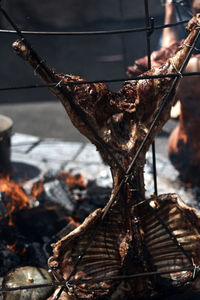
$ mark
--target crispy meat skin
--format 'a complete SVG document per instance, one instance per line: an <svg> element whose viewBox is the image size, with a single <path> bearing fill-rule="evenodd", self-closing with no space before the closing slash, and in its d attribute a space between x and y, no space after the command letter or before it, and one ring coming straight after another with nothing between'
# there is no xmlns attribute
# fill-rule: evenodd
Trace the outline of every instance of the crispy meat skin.
<svg viewBox="0 0 200 300"><path fill-rule="evenodd" d="M168 119L173 98L168 103L137 161L129 182L124 183L113 203L112 202L113 197L123 176L122 171L116 167L115 161L110 157L94 135L90 131L72 105L71 100L79 107L99 136L108 146L122 166L126 170L142 142L158 111L160 106L172 83L172 79L168 78L131 81L125 84L117 94L110 91L106 85L102 84L70 85L66 87L51 87L50 89L62 102L74 125L95 144L104 159L111 167L113 178L113 188L110 200L104 209L100 209L89 215L82 225L53 245L53 255L49 260L49 264L57 273L58 277L66 279L70 273L79 256L96 230L96 234L82 259L78 265L71 279L103 279L96 283L78 283L69 291L79 299L94 299L109 295L109 299L122 299L127 293L132 299L151 294L152 290L156 291L158 278L139 278L128 282L124 281L119 282L112 280L107 281L103 278L124 274L134 274L154 270L161 267L154 259L154 248L148 243L151 238L150 225L144 220L144 216L149 216L149 207L146 203L138 207L133 205L144 199L144 189L143 170L146 152L154 137ZM200 25L200 15L196 15L188 24L189 35L185 42L172 57L161 67L152 69L146 73L147 75L175 73L182 65L189 50L187 45L191 45L196 35L195 27ZM68 81L83 81L81 77L47 72L34 55L33 51L27 48L22 41L16 41L13 46L16 53L29 62L41 77L48 83L57 82L61 80ZM179 285L178 275L175 274L174 279L170 276L160 278L161 282L168 286ZM165 204L169 219L171 213L170 206L172 201L170 194ZM192 275L187 272L186 277L181 273L181 282L185 283ZM101 222L103 215L111 203L111 207L103 222ZM184 219L184 213L179 213L177 219ZM165 258L165 263L170 262L168 253ZM173 249L176 253L180 254L180 249ZM179 203L175 202L174 206L179 207ZM196 249L200 241L197 239ZM163 200L158 197L155 201ZM188 265L183 261L182 266ZM193 235L193 227L190 234ZM153 219L152 224L157 221Z"/></svg>

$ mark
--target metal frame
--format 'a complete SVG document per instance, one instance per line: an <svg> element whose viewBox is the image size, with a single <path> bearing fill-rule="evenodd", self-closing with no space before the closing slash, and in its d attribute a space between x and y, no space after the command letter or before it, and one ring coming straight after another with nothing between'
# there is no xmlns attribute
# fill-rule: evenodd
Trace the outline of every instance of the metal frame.
<svg viewBox="0 0 200 300"><path fill-rule="evenodd" d="M52 286L56 287L61 286L60 290L54 299L58 299L64 289L69 289L74 284L89 282L98 282L107 280L132 279L138 277L152 276L170 273L173 273L172 271L168 272L149 272L137 274L112 277L100 279L69 281L76 271L76 268L82 259L94 238L99 228L103 222L111 206L115 200L123 184L128 181L133 169L135 163L159 118L161 114L172 94L177 81L180 76L187 76L200 75L200 72L182 74L182 72L190 57L200 34L200 30L196 39L191 48L183 65L179 72L175 76L174 74L163 76L164 77L174 77L174 79L168 94L164 97L163 102L154 120L151 125L149 130L140 146L127 170L124 170L121 165L113 155L105 143L97 134L89 123L82 111L70 101L70 103L85 123L107 152L114 160L125 176L120 183L116 192L103 215L101 220L95 229L81 254L77 259L72 271L66 281L54 281L49 284L41 284L25 286L21 286L12 288L6 288L0 287L0 292L6 293L4 292L26 289L31 289ZM148 68L151 69L151 35L153 34L154 30L186 23L188 21L182 21L175 24L154 27L154 19L149 16L148 0L144 0L146 27L144 28L109 31L104 31L67 33L61 32L54 33L42 32L21 32L16 25L4 9L0 5L0 10L1 12L14 29L14 31L8 30L0 30L0 33L6 32L15 33L24 40L25 44L30 46L29 42L25 39L24 34L55 34L59 35L63 34L74 35L122 34L133 32L137 32L146 31L146 42L148 61ZM194 278L199 273L200 267L195 265L191 257L180 244L167 226L151 208L149 204L149 208L166 231L174 243L179 248L189 261L191 263L191 267L174 271L174 273L184 271L193 271ZM101 82L114 82L128 80L127 79L119 79L96 81L75 82L71 83L55 82L55 84L48 84L39 85L10 87L0 88L0 91L19 89L37 88L55 86L59 86L60 89L67 84L83 84ZM154 191L157 196L156 152L154 143L153 145L153 159L154 181ZM163 77L161 76L142 76L140 77L135 77L128 79L131 80L137 80ZM144 200L134 205L136 206L140 205L149 200ZM36 54L41 64L43 64L44 62ZM44 66L48 72L46 65L44 64ZM179 1L175 4L178 5Z"/></svg>

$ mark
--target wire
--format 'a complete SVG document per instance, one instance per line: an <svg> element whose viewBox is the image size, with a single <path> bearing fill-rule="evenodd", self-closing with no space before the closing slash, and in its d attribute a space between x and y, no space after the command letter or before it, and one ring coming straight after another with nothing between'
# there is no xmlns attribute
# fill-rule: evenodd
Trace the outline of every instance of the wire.
<svg viewBox="0 0 200 300"><path fill-rule="evenodd" d="M108 30L88 31L74 31L70 32L62 31L64 32L54 31L28 31L24 30L20 31L23 35L48 35L46 36L53 35L60 35L73 36L92 35L107 35L132 33L143 32L147 30L149 30L152 28L141 27L143 28L132 28L126 29L112 30ZM167 27L169 27L178 26L186 23L190 20L183 20L178 22L169 24L155 26L154 29L156 30L163 29ZM0 29L0 33L4 34L2 33L16 34L15 30L4 29Z"/></svg>
<svg viewBox="0 0 200 300"><path fill-rule="evenodd" d="M163 275L176 273L189 271L193 272L195 269L195 274L196 276L199 271L199 266L195 266L190 267L180 268L175 270L161 271L148 272L132 274L115 276L98 278L94 279L82 279L74 280L69 282L69 285L75 285L87 283L95 283L107 281L114 281L123 280L125 279L130 280L136 278L152 276L159 275ZM24 285L16 287L11 287L1 286L0 288L0 292L3 293L15 291L20 290L25 290L41 288L48 287L58 287L58 286L62 287L66 287L66 281L62 281L58 282L59 281L54 281L51 283L42 284L28 285Z"/></svg>
<svg viewBox="0 0 200 300"><path fill-rule="evenodd" d="M148 65L148 69L151 69L151 34L153 33L154 29L154 19L152 18L150 18L149 11L148 0L144 0L145 13L146 19L146 28L150 27L153 29L150 31L146 31L146 39L147 51ZM153 141L152 146L152 154L153 168L154 194L156 195L158 194L157 181L157 177L156 160L156 156L155 141ZM151 27L150 25L151 23Z"/></svg>
<svg viewBox="0 0 200 300"><path fill-rule="evenodd" d="M96 234L99 227L106 216L113 202L116 198L123 184L127 181L131 174L133 166L144 146L159 118L159 117L168 101L168 100L172 93L176 83L180 76L180 74L171 74L172 76L167 75L163 77L173 77L175 78L167 96L163 100L163 102L146 136L141 144L132 161L127 170L125 175L123 179L119 185L117 190L115 194L110 200L103 215L102 214L101 222L99 222L85 248L81 255L78 258L71 273L69 275L67 280L60 282L53 282L50 286L60 286L67 287L67 284L72 282L68 282L68 281L74 273L76 267L84 255L92 240ZM194 266L190 266L192 267L172 271L162 272L151 272L129 275L112 277L108 278L97 278L93 280L87 280L87 282L99 282L107 280L115 280L132 279L132 278L149 276L165 274L181 272L182 271L194 271ZM34 285L36 286L30 285L32 286L25 286L10 288L1 287L0 291L3 292L19 289L23 289L44 287L46 285ZM111 34L111 31L103 31L105 32L75 33L74 34L84 35L82 34ZM33 86L33 84L31 88L40 87L48 87L57 85L57 83L53 83L53 84ZM124 33L133 32L133 29L130 30L116 31L112 31L112 34L117 33ZM84 84L93 83L95 82L90 82L80 82L79 83L75 82L72 83L68 82L67 84ZM16 30L19 36L23 38L22 34L16 27L13 22L13 27L17 29ZM145 31L149 30L156 29L151 27L145 28L140 29L140 31ZM146 79L152 78L160 78L163 76L157 75L159 76L146 76ZM137 77L136 80L144 79L145 76ZM74 285L81 281L73 281ZM189 55L188 56L184 63L183 67L188 59ZM113 81L121 81L123 80L116 79ZM3 87L0 91L7 90ZM195 270L199 268L198 266L195 266ZM135 32L138 32L138 29L134 29ZM192 47L189 53L191 56ZM62 86L67 85L62 83L60 85ZM106 82L104 79L103 81L97 81L99 82ZM185 21L179 22L179 24L185 22ZM112 82L109 79L107 82ZM171 24L170 26L176 26ZM19 89L19 87L15 87L15 88ZM166 27L161 26L160 28ZM182 67L180 73L182 72ZM13 88L9 88L9 89L15 89ZM127 80L129 81L133 79ZM22 88L28 88L27 87Z"/></svg>
<svg viewBox="0 0 200 300"><path fill-rule="evenodd" d="M129 81L136 80L150 79L167 78L167 77L172 78L178 77L181 75L177 74L169 74L165 75L151 75L153 76L148 75L138 76L132 77L128 79L127 78L109 79L107 80L103 79L88 81L84 81L62 82L59 84L60 86L77 85L93 84L98 83L104 83L125 82L125 84L129 82ZM45 88L54 87L58 84L56 83L53 83L49 84L34 84L17 86L1 87L0 90L1 91L20 90L38 88ZM199 76L200 74L200 72L184 72L186 73L182 73L182 77Z"/></svg>

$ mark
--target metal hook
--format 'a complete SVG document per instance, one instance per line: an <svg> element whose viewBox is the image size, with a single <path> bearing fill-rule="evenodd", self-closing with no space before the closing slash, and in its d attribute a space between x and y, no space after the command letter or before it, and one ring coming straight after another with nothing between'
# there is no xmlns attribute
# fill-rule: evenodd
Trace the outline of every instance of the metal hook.
<svg viewBox="0 0 200 300"><path fill-rule="evenodd" d="M197 266L194 262L193 258L192 257L192 262L194 269L193 270L193 274L192 278L195 279L197 274L200 270L200 266Z"/></svg>
<svg viewBox="0 0 200 300"><path fill-rule="evenodd" d="M38 68L39 68L42 63L44 63L44 60L41 60L34 70L34 74L36 77L37 73L36 73Z"/></svg>
<svg viewBox="0 0 200 300"><path fill-rule="evenodd" d="M152 35L155 29L155 25L154 27L155 23L155 18L153 17L151 17L149 18L150 28L148 28L147 32L149 36Z"/></svg>
<svg viewBox="0 0 200 300"><path fill-rule="evenodd" d="M60 81L54 86L57 87L61 87L61 84L64 80L65 78L65 74Z"/></svg>
<svg viewBox="0 0 200 300"><path fill-rule="evenodd" d="M66 285L66 289L67 288L69 293L73 293L73 287L67 280L65 284Z"/></svg>

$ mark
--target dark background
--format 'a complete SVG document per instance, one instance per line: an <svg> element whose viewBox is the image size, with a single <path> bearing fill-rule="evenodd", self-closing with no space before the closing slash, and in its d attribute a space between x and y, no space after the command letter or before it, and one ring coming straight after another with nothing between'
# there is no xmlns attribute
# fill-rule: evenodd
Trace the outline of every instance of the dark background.
<svg viewBox="0 0 200 300"><path fill-rule="evenodd" d="M125 78L125 70L135 59L146 55L146 36L144 32L126 34L89 36L65 36L25 35L33 47L49 66L54 68L58 72L79 75L89 80ZM103 0L99 1L95 0L45 0L41 1L37 0L32 1L20 0L6 0L1 2L4 8L21 30L46 31L80 31L103 30L112 30L126 28L139 28L145 26L145 16L144 1L138 0ZM55 137L73 141L86 139L75 130L58 100L45 88L40 88L0 92L0 113L10 116L14 121L14 131L46 137ZM41 81L35 76L31 67L14 54L12 50L12 44L17 38L16 33L0 33L1 44L0 51L0 87L6 87L38 83ZM149 7L150 15L155 18L155 25L163 25L164 8L159 0L149 0ZM155 30L151 38L151 49L157 49L162 30ZM0 15L1 29L12 29L4 17ZM112 90L118 90L122 83L108 84Z"/></svg>

